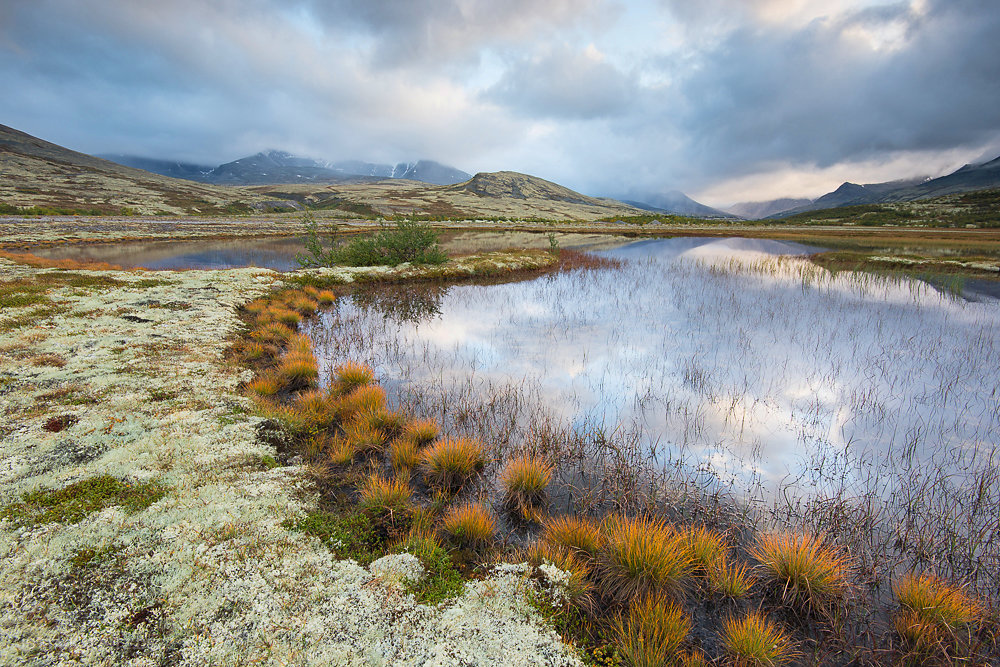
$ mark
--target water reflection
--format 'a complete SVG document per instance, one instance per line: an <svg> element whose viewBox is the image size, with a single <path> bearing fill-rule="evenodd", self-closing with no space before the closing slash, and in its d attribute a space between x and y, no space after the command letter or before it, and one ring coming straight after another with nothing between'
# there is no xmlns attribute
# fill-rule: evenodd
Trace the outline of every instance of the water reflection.
<svg viewBox="0 0 1000 667"><path fill-rule="evenodd" d="M437 288L420 299L434 304L425 311L397 305L391 297L345 300L310 328L327 375L334 364L350 359L371 362L397 402L415 412L442 418L454 428L469 428L461 410L492 415L480 436L526 438L526 422L540 417L569 423L582 432L636 433L662 461L684 458L723 483L744 489L787 485L826 492L885 475L900 481L905 473L938 466L967 471L997 446L1000 429L1000 371L995 362L1000 335L998 302L969 303L941 294L924 283L858 274L833 275L793 255L811 251L807 246L764 240L686 238L639 242L606 254L629 260L622 269L567 273L514 284Z"/></svg>

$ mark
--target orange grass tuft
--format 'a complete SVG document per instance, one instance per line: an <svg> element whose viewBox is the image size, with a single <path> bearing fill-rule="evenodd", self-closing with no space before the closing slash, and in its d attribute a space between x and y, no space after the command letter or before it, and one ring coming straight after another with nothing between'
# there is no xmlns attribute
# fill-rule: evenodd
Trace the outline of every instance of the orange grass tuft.
<svg viewBox="0 0 1000 667"><path fill-rule="evenodd" d="M397 479L388 479L377 473L370 476L363 484L359 490L361 498L361 506L378 522L392 526L408 522L413 510L411 504L412 490L407 482Z"/></svg>
<svg viewBox="0 0 1000 667"><path fill-rule="evenodd" d="M742 667L774 667L785 663L795 657L794 647L788 635L775 624L757 612L741 618L730 617L723 622L722 642L724 653L735 666Z"/></svg>
<svg viewBox="0 0 1000 667"><path fill-rule="evenodd" d="M959 630L975 624L982 614L982 609L977 601L969 597L958 588L947 583L929 572L919 576L909 574L902 577L893 587L898 600L904 611L896 620L897 631L902 626L908 630L899 633L910 640L912 646L934 643L947 636L952 636Z"/></svg>
<svg viewBox="0 0 1000 667"><path fill-rule="evenodd" d="M403 430L403 437L413 442L418 446L422 447L428 444L438 437L439 433L439 428L436 422L432 419L421 419L408 422Z"/></svg>
<svg viewBox="0 0 1000 667"><path fill-rule="evenodd" d="M848 575L849 561L840 550L825 546L823 536L819 535L784 533L766 533L758 537L755 544L750 550L751 555L760 562L759 571L779 589L784 600L805 605L813 609L820 610L831 601L843 596L849 589Z"/></svg>
<svg viewBox="0 0 1000 667"><path fill-rule="evenodd" d="M374 372L369 365L349 362L336 367L334 371L335 377L330 388L331 392L339 396L346 396L361 387L374 384L375 380Z"/></svg>
<svg viewBox="0 0 1000 667"><path fill-rule="evenodd" d="M398 472L408 472L416 466L419 460L419 450L416 444L412 440L401 438L395 440L390 444L389 451L391 466Z"/></svg>
<svg viewBox="0 0 1000 667"><path fill-rule="evenodd" d="M536 520L538 516L538 509L546 499L546 489L552 477L553 466L543 460L532 457L520 457L510 460L500 475L500 483L504 490L504 505L516 512L525 520Z"/></svg>
<svg viewBox="0 0 1000 667"><path fill-rule="evenodd" d="M631 518L620 516L614 516L605 521L603 530L606 540L598 554L596 561L600 584L606 595L622 601L648 595L662 595L677 596L686 588L694 567L686 534L661 520L646 516Z"/></svg>
<svg viewBox="0 0 1000 667"><path fill-rule="evenodd" d="M617 645L628 664L634 667L660 667L674 663L691 629L691 622L680 607L670 600L648 596L634 601L626 617L617 619L613 627Z"/></svg>
<svg viewBox="0 0 1000 667"><path fill-rule="evenodd" d="M463 548L476 549L484 546L492 540L495 532L495 520L480 503L469 503L451 508L442 519L441 530L451 543Z"/></svg>
<svg viewBox="0 0 1000 667"><path fill-rule="evenodd" d="M583 517L563 516L546 521L543 527L542 540L548 544L556 546L561 546L577 552L583 560L590 561L595 557L603 542L603 537L599 526L589 519Z"/></svg>
<svg viewBox="0 0 1000 667"><path fill-rule="evenodd" d="M360 415L370 414L386 411L386 395L384 389L377 385L365 385L357 388L347 395L340 398L337 404L338 413L342 421L347 422L353 420ZM336 391L332 391L333 395L338 395Z"/></svg>
<svg viewBox="0 0 1000 667"><path fill-rule="evenodd" d="M466 438L453 438L440 441L426 448L421 454L420 463L426 482L434 488L449 491L456 491L485 466L485 459L482 446L478 441Z"/></svg>

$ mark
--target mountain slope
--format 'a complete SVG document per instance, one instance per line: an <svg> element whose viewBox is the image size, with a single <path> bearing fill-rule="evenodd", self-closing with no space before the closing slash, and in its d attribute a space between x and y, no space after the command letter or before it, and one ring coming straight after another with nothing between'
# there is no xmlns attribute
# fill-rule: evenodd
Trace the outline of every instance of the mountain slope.
<svg viewBox="0 0 1000 667"><path fill-rule="evenodd" d="M120 213L124 207L140 213L192 213L223 212L234 209L247 210L254 206L264 206L266 200L259 195L245 190L226 188L162 176L70 150L0 124L0 203L21 207L41 206L74 209L91 209L109 213Z"/></svg>
<svg viewBox="0 0 1000 667"><path fill-rule="evenodd" d="M749 220L757 220L811 204L813 200L807 199L783 198L768 201L748 202L740 202L726 209L730 213Z"/></svg>
<svg viewBox="0 0 1000 667"><path fill-rule="evenodd" d="M628 204L647 211L667 213L684 216L720 219L733 219L734 215L702 204L692 199L680 191L668 191L659 193L633 193L620 199Z"/></svg>

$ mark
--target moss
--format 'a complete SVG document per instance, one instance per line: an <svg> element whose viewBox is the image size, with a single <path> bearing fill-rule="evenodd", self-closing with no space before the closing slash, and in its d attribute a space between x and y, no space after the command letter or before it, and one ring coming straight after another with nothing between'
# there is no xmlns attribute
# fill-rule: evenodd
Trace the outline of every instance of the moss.
<svg viewBox="0 0 1000 667"><path fill-rule="evenodd" d="M407 592L412 593L417 601L426 604L437 604L445 600L459 596L463 591L465 580L461 573L456 569L448 551L431 539L412 535L402 546L402 551L413 554L420 559L425 569L425 576L419 580L406 584Z"/></svg>
<svg viewBox="0 0 1000 667"><path fill-rule="evenodd" d="M96 566L109 555L114 554L115 547L105 547L100 549L90 548L78 549L70 559L70 562L75 569L79 569Z"/></svg>
<svg viewBox="0 0 1000 667"><path fill-rule="evenodd" d="M121 506L127 513L134 513L145 509L165 496L167 488L155 482L147 483L135 483L123 481L108 475L102 475L80 481L61 489L46 489L23 494L21 502L9 505L0 510L0 518L12 520L17 525L31 526L57 522L64 523L77 523L92 513L111 506Z"/></svg>
<svg viewBox="0 0 1000 667"><path fill-rule="evenodd" d="M287 529L300 531L318 538L339 558L351 558L364 566L385 554L384 546L380 542L376 529L369 517L362 512L343 514L332 512L317 511L308 513L304 518L293 521L287 521L283 524Z"/></svg>

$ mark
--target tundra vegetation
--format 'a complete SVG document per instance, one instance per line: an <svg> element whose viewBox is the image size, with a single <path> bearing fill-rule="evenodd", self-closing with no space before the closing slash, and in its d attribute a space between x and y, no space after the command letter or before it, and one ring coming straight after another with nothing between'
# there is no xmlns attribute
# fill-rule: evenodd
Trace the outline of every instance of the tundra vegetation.
<svg viewBox="0 0 1000 667"><path fill-rule="evenodd" d="M254 466L270 472L305 468L319 497L306 514L283 522L285 530L317 537L335 556L373 567L387 554L408 554L418 559L426 575L405 584L416 600L433 604L454 598L484 578L497 561L526 562L533 604L591 664L701 664L774 665L792 662L834 664L904 661L913 663L988 662L997 660L995 598L998 569L991 537L995 532L995 466L964 471L979 485L949 485L951 470L940 468L919 487L905 488L906 512L885 512L881 495L845 493L814 502L797 498L765 507L759 497L738 497L678 459L664 463L647 444L626 431L568 428L549 413L531 410L534 397L500 385L491 396L402 395L371 357L381 340L349 304L357 287L344 287L341 273L313 271L246 303L238 310L245 328L231 340L230 358L250 371L241 385L261 418L260 435L274 454L255 458ZM166 485L120 489L114 478L91 483L100 491L91 511L120 507L137 513L171 493ZM708 275L726 285L787 270L779 261L714 267ZM561 251L559 258L573 287L587 271L615 273L616 264ZM39 276L21 278L11 292L21 309L44 305L50 291L31 292ZM719 378L712 369L690 364L683 375L692 390L718 392ZM6 521L39 514L47 499L25 495L5 506ZM105 545L91 545L75 552L73 566L86 568L115 558ZM325 318L336 320L337 347L318 343L314 326ZM459 278L442 267L413 274L386 274L384 280ZM926 530L953 522L960 515L969 522L941 535ZM796 273L797 286L805 290L820 273ZM172 388L149 399L158 404L178 399ZM89 485L62 495L90 498ZM216 536L221 541L238 538L236 530ZM412 317L424 307L396 309ZM485 261L475 270L481 275L492 272Z"/></svg>

